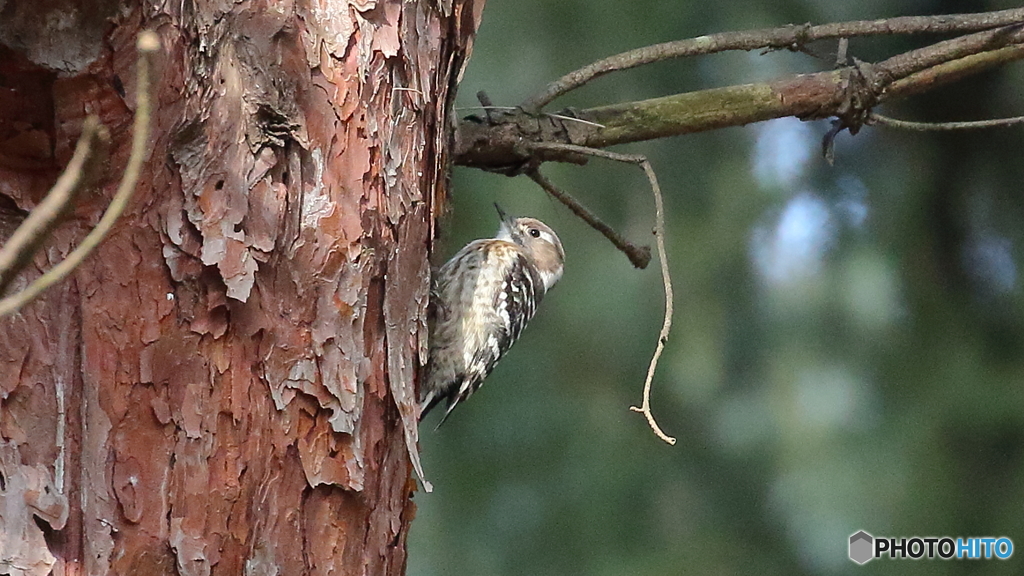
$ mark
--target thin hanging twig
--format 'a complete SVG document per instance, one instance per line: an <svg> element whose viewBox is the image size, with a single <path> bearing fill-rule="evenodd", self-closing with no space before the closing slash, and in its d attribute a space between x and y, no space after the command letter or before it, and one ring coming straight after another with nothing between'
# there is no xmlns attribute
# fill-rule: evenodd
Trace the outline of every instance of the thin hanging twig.
<svg viewBox="0 0 1024 576"><path fill-rule="evenodd" d="M665 233L663 197L653 167L644 155L623 154L569 144L547 143L527 143L523 145L528 149L558 151L592 156L641 166L649 181L655 200L655 222L654 233L665 293L665 315L655 351L652 357L645 381L641 407L631 406L631 410L643 414L654 433L662 440L671 445L675 445L676 439L665 434L656 421L651 410L650 397L653 378L659 360L670 333L674 308L672 287L664 239Z"/></svg>
<svg viewBox="0 0 1024 576"><path fill-rule="evenodd" d="M148 141L151 111L150 70L153 55L160 46L158 37L153 31L144 31L139 34L137 45L140 56L137 66L137 105L134 122L131 154L117 191L106 211L94 228L66 258L30 284L27 288L0 301L0 316L14 312L73 271L104 238L125 208L133 193L145 158Z"/></svg>
<svg viewBox="0 0 1024 576"><path fill-rule="evenodd" d="M1000 127L1008 127L1024 123L1024 116L988 120L953 122L919 122L895 119L872 112L868 116L866 124L919 131L951 131Z"/></svg>
<svg viewBox="0 0 1024 576"><path fill-rule="evenodd" d="M641 165L651 184L656 204L656 222L654 230L665 291L665 314L662 328L659 334L657 346L651 361L645 383L641 407L631 406L631 410L642 413L646 417L651 428L659 438L671 445L675 445L676 439L668 436L663 432L654 419L650 406L650 394L653 377L658 361L666 343L671 330L673 311L673 293L665 249L664 210L662 195L653 168L645 158Z"/></svg>

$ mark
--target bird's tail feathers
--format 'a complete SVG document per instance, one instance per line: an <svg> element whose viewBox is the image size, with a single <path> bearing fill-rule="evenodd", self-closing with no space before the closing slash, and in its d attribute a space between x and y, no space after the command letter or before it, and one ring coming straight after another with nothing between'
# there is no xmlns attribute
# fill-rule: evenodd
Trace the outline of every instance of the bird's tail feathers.
<svg viewBox="0 0 1024 576"><path fill-rule="evenodd" d="M452 401L451 401L441 419L435 427L436 432L440 427L447 419L451 414L456 406L459 402L459 398L456 398Z"/></svg>

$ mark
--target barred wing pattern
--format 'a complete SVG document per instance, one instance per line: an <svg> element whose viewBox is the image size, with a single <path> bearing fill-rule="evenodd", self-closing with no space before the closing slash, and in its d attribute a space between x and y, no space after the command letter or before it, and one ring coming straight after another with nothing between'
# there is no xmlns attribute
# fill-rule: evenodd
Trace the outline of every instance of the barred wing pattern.
<svg viewBox="0 0 1024 576"><path fill-rule="evenodd" d="M501 358L519 337L536 310L545 290L540 274L518 245L502 240L490 239L475 241L466 246L439 271L433 295L434 323L431 333L432 340L422 401L421 418L443 399L447 399L447 409L438 426L444 422L456 406L474 393Z"/></svg>

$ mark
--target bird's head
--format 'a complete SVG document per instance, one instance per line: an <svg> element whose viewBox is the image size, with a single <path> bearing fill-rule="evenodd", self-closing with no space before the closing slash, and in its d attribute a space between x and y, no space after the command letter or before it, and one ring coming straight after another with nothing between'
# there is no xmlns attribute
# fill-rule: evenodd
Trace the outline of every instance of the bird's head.
<svg viewBox="0 0 1024 576"><path fill-rule="evenodd" d="M519 218L510 218L496 203L495 205L501 220L501 225L496 237L519 245L538 269L544 284L545 292L551 289L562 276L565 256L562 245L556 233L548 226L537 219L525 217Z"/></svg>

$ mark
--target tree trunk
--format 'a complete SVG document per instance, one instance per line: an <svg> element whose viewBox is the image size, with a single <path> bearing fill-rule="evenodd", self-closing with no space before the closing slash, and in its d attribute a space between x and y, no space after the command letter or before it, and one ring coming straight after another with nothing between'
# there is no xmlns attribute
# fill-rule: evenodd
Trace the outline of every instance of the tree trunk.
<svg viewBox="0 0 1024 576"><path fill-rule="evenodd" d="M425 352L428 255L446 180L450 101L478 23L483 0L303 0L292 2L119 2L115 0L0 1L0 197L27 211L41 199L67 161L86 115L97 114L114 136L107 175L93 193L88 192L11 289L15 291L66 255L98 219L114 191L129 153L135 96L135 38L143 27L157 31L163 45L156 59L152 150L129 209L97 251L68 279L14 315L0 319L0 574L48 574L402 574L417 460L414 376Z"/></svg>

